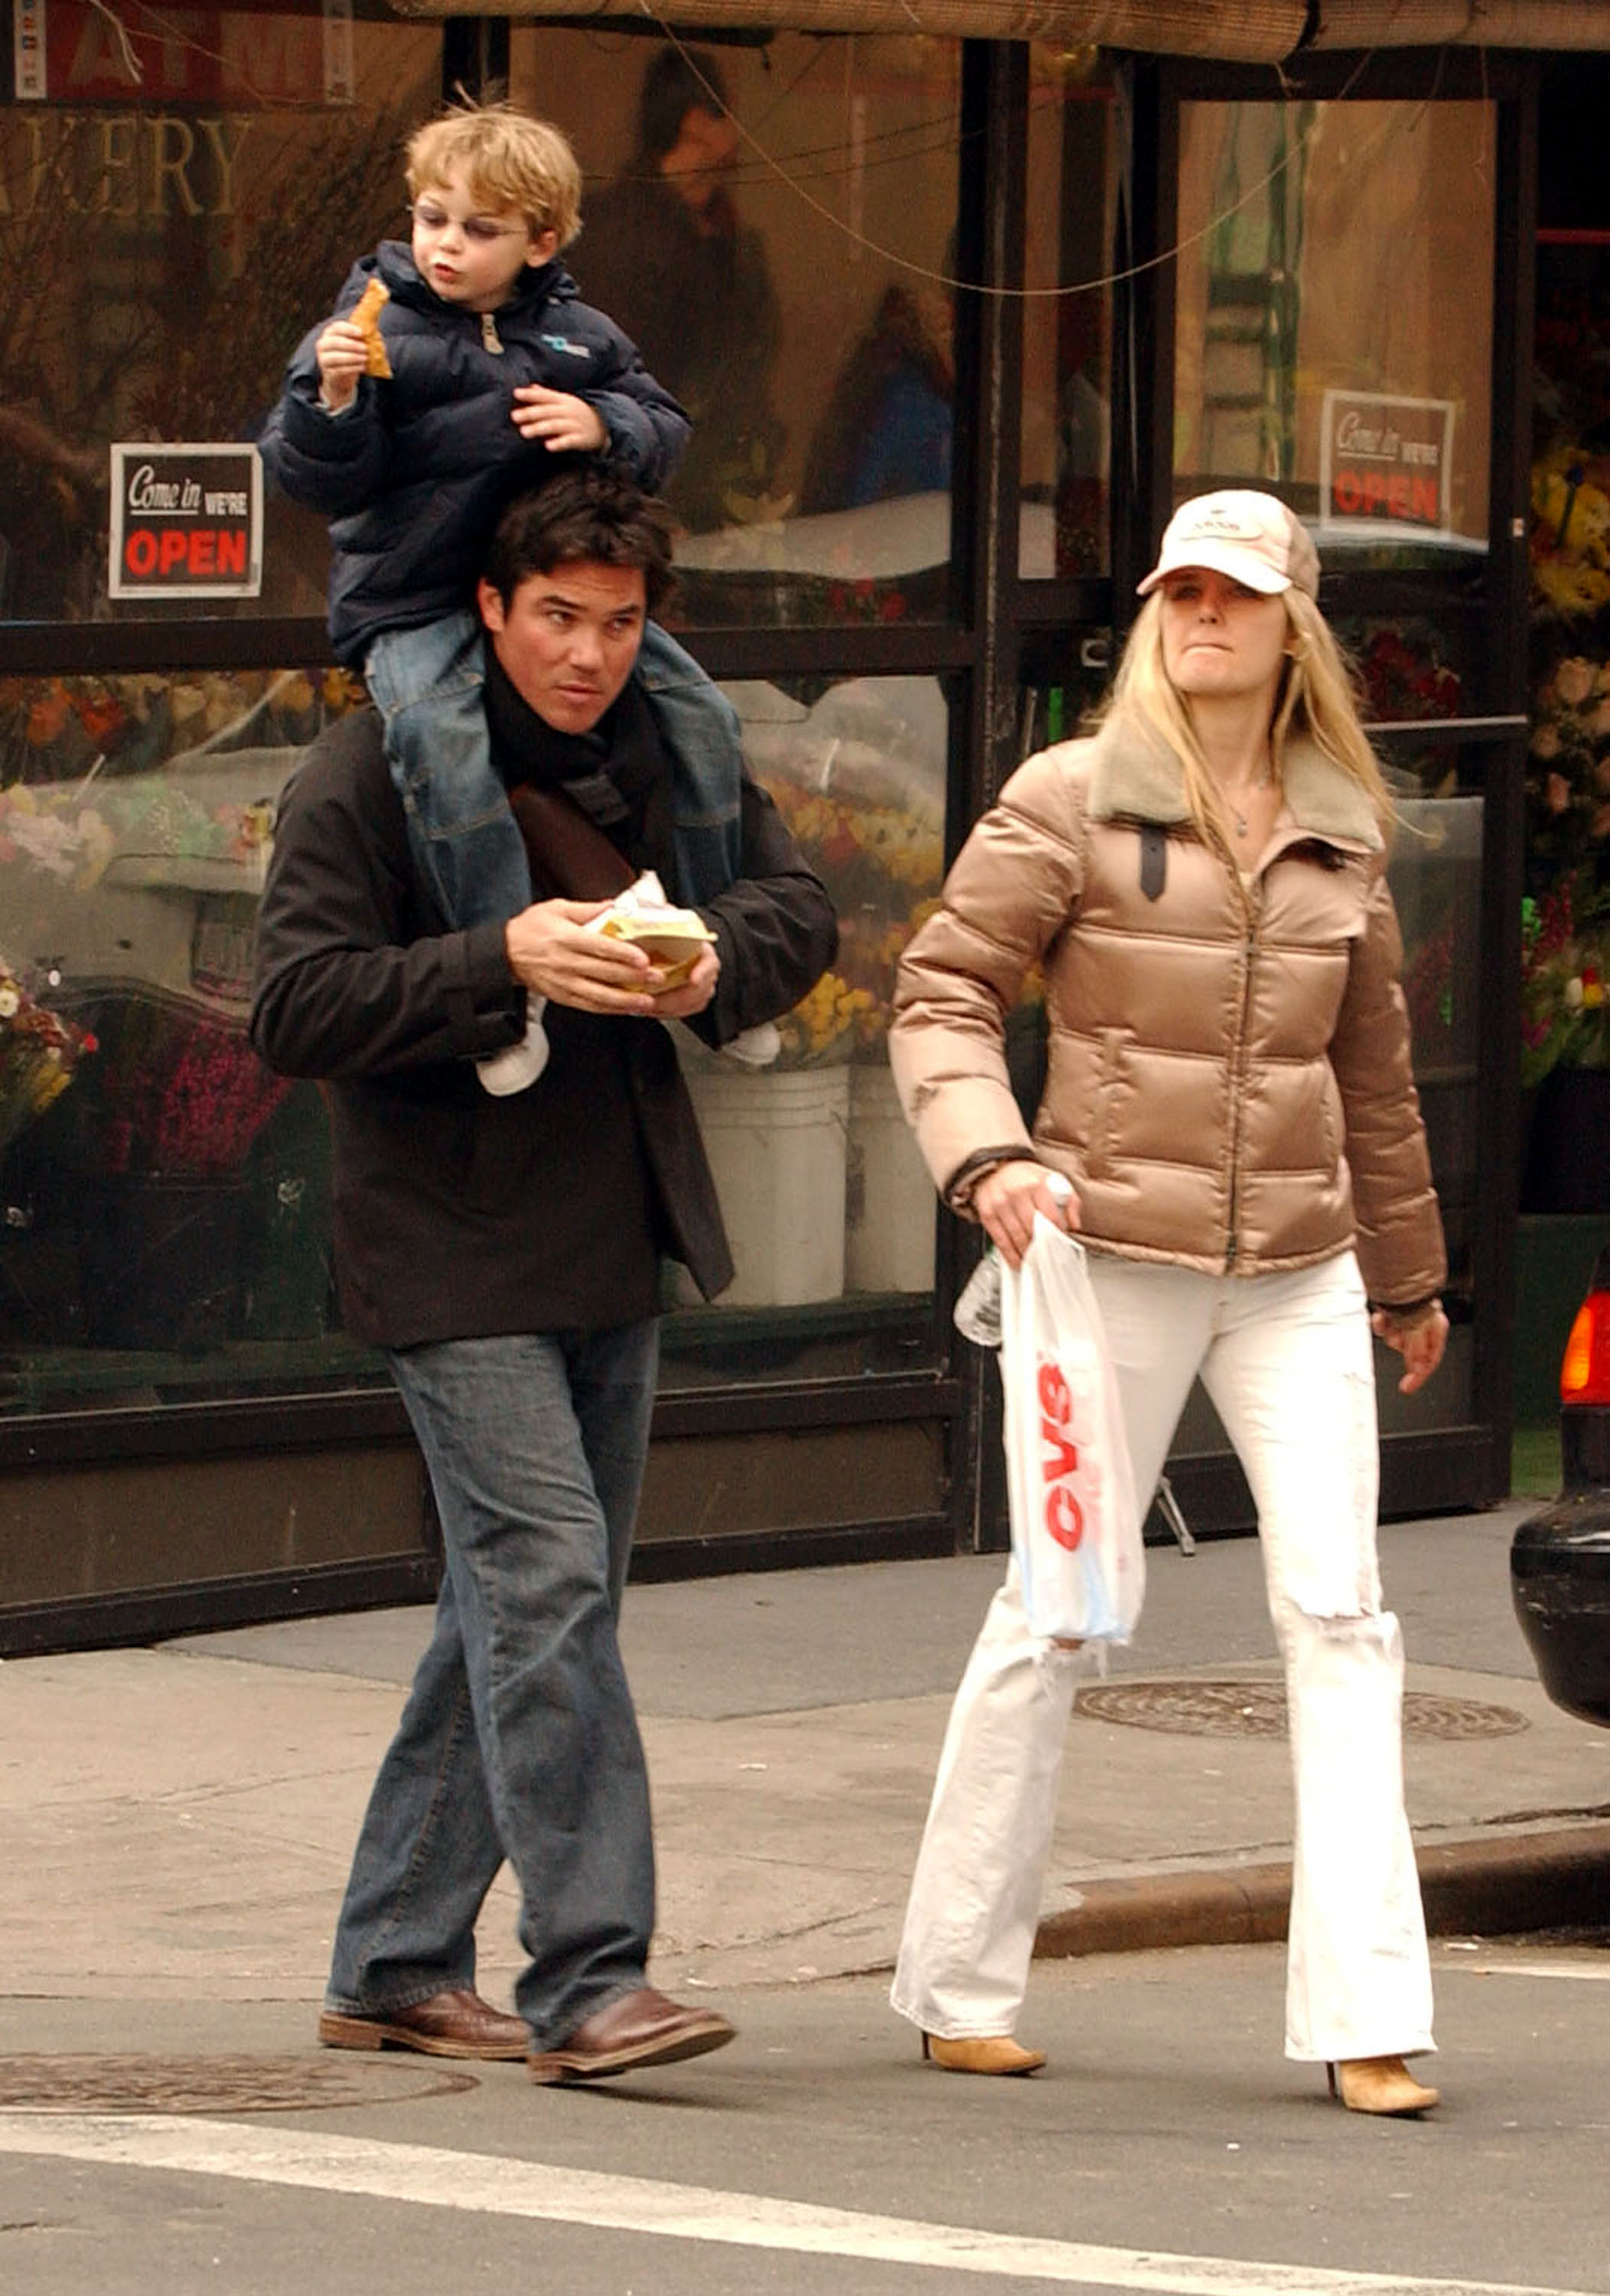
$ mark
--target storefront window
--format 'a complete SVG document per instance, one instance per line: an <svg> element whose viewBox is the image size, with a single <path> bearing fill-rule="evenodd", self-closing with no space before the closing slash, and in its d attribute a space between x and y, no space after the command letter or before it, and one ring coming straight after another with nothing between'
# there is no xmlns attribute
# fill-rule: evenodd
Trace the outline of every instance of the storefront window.
<svg viewBox="0 0 1610 2296"><path fill-rule="evenodd" d="M1610 1118L1610 231L1594 227L1547 239L1538 250L1535 395L1532 484L1530 659L1531 726L1526 778L1521 1078L1536 1096L1523 1208L1541 1212L1602 1211L1610 1201L1606 1138Z"/></svg>
<svg viewBox="0 0 1610 2296"><path fill-rule="evenodd" d="M245 1039L253 931L280 790L314 734L362 698L341 671L0 679L0 1408L24 1410L359 1383L381 1376L378 1360L342 1332L330 1266L328 1138L320 1095L266 1070ZM677 1383L908 1367L915 1349L929 1360L936 1200L893 1095L885 1046L896 958L940 885L949 715L938 680L911 677L731 686L750 760L830 890L843 925L838 964L783 1023L773 1067L748 1071L677 1032L734 1243L738 1281L712 1310L675 1292L666 1377Z"/></svg>
<svg viewBox="0 0 1610 2296"><path fill-rule="evenodd" d="M125 20L83 0L49 0L42 58L0 124L0 617L19 620L173 615L175 568L134 562L134 594L109 598L111 448L119 443L249 444L276 398L285 359L306 329L330 310L351 262L405 221L401 144L437 102L440 31L331 18L318 6L175 17L136 4ZM323 521L270 493L263 505L266 532L208 544L181 614L323 614L326 554ZM230 492L242 492L241 471L229 464Z"/></svg>
<svg viewBox="0 0 1610 2296"><path fill-rule="evenodd" d="M945 609L950 540L952 350L960 45L914 36L820 37L780 31L740 45L701 46L635 37L614 27L579 30L516 27L511 53L513 96L565 127L584 166L583 233L567 258L585 298L614 316L693 417L693 439L667 495L684 524L681 611L691 623L848 623L939 618Z"/></svg>
<svg viewBox="0 0 1610 2296"><path fill-rule="evenodd" d="M1500 744L1460 744L1458 727L1482 681L1470 653L1478 638L1469 620L1428 611L1422 615L1337 619L1335 628L1356 674L1362 715L1370 727L1398 816L1389 874L1403 938L1402 987L1410 1018L1414 1066L1450 1249L1451 1286L1458 1292L1470 1290L1472 1226L1477 1167L1478 1051L1482 1035L1481 894L1485 800L1508 752Z"/></svg>
<svg viewBox="0 0 1610 2296"><path fill-rule="evenodd" d="M306 741L357 698L343 673L323 670L0 680L0 1401L20 1411L350 1385L379 1375L378 1361L341 1334L328 1261L328 1136L318 1093L268 1074L244 1037L253 931L278 793Z"/></svg>
<svg viewBox="0 0 1610 2296"><path fill-rule="evenodd" d="M731 685L750 762L830 890L841 922L838 964L780 1025L781 1051L772 1068L748 1071L679 1031L685 1071L718 1185L738 1271L732 1288L701 1320L702 1336L729 1360L745 1322L758 1333L768 1365L797 1375L836 1361L851 1332L861 1369L909 1363L914 1341L928 1349L936 1217L936 1195L898 1106L887 1063L887 1039L897 960L912 931L935 906L943 876L948 709L939 680L919 676ZM776 1349L791 1327L792 1344L780 1362ZM804 1312L779 1319L782 1306Z"/></svg>
<svg viewBox="0 0 1610 2296"><path fill-rule="evenodd" d="M1018 573L1026 578L1096 576L1107 570L1109 450L1108 382L1117 175L1115 89L1096 48L1032 47L1021 451L1022 492Z"/></svg>
<svg viewBox="0 0 1610 2296"><path fill-rule="evenodd" d="M1176 500L1216 485L1272 485L1315 529L1328 562L1440 563L1487 545L1496 108L1488 102L1188 102L1181 106L1174 464Z"/></svg>

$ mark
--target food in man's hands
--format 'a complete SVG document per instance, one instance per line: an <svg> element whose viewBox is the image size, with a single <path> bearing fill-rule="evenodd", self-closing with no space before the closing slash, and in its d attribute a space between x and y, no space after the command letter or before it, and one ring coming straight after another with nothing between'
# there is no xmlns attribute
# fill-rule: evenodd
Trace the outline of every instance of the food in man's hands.
<svg viewBox="0 0 1610 2296"><path fill-rule="evenodd" d="M652 993L663 993L682 985L689 976L702 947L717 938L695 911L666 904L657 875L646 871L597 922L596 927L604 936L626 941L643 950L664 974Z"/></svg>
<svg viewBox="0 0 1610 2296"><path fill-rule="evenodd" d="M701 948L717 938L693 912L671 910L657 917L609 916L599 928L604 936L626 941L643 950L662 971L662 978L652 993L661 993L682 985L691 973Z"/></svg>
<svg viewBox="0 0 1610 2296"><path fill-rule="evenodd" d="M379 313L389 298L389 291L380 279L373 276L367 283L358 302L348 315L348 321L364 336L367 359L365 373L372 377L385 379L392 377L392 370L379 324Z"/></svg>

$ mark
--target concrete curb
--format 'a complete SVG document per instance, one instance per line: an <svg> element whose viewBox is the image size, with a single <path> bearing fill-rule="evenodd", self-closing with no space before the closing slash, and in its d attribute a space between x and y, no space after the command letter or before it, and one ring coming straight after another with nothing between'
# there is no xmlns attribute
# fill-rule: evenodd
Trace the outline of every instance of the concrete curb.
<svg viewBox="0 0 1610 2296"><path fill-rule="evenodd" d="M1610 1912L1610 1824L1598 1824L1495 1837L1484 1835L1418 1849L1417 1855L1427 1927L1432 1935L1470 1932L1499 1934L1605 1922ZM1286 1936L1292 1866L1287 1862L1197 1873L1169 1873L1088 1883L1079 1904L1042 1919L1036 1936L1035 1957L1054 1958L1195 1945L1222 1945L1275 1941Z"/></svg>

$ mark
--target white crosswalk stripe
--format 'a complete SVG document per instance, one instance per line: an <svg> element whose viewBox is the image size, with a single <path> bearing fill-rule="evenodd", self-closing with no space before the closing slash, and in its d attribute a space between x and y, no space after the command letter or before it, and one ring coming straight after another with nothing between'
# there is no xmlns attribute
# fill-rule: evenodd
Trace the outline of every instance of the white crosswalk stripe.
<svg viewBox="0 0 1610 2296"><path fill-rule="evenodd" d="M1427 2279L1084 2244L880 2216L742 2193L599 2173L527 2161L308 2131L177 2117L54 2114L0 2111L0 2153L228 2179L643 2234L1086 2288L1156 2292L1156 2296L1590 2296L1590 2292L1448 2278Z"/></svg>

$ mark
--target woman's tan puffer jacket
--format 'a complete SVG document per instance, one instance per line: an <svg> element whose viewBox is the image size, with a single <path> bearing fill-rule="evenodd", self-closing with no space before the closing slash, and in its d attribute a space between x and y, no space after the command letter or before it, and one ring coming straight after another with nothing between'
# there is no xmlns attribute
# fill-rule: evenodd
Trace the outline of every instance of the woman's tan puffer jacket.
<svg viewBox="0 0 1610 2296"><path fill-rule="evenodd" d="M1355 1246L1371 1300L1406 1308L1439 1291L1446 1275L1442 1236L1410 1065L1407 1010L1397 981L1402 950L1376 816L1362 789L1309 742L1293 742L1284 759L1285 807L1254 878L1245 885L1226 852L1203 841L1189 816L1181 763L1159 735L1108 722L1099 734L1030 758L972 832L946 880L942 906L912 939L901 965L889 1053L901 1096L936 1185L960 1210L992 1151L1021 1149L1067 1175L1079 1191L1083 1240L1099 1250L1241 1275L1297 1268ZM1049 1071L1031 1142L1007 1078L1003 1024L1034 964L1044 968Z"/></svg>

